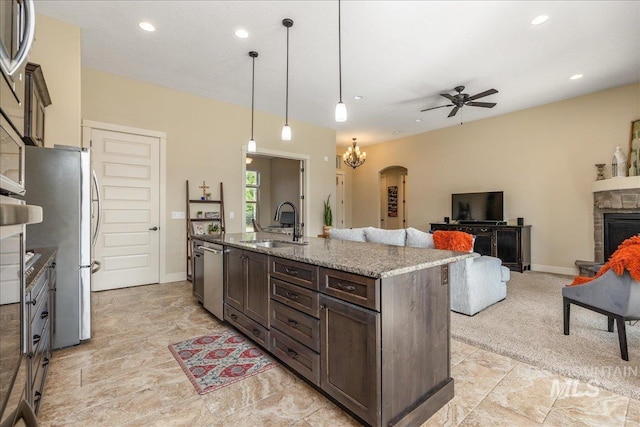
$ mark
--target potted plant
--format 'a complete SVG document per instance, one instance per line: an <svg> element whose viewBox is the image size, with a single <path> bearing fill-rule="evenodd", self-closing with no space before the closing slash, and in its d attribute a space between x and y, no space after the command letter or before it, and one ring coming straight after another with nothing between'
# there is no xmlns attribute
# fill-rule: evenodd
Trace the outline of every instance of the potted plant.
<svg viewBox="0 0 640 427"><path fill-rule="evenodd" d="M211 234L218 234L221 232L221 228L219 224L216 224L212 223L208 225L208 233Z"/></svg>
<svg viewBox="0 0 640 427"><path fill-rule="evenodd" d="M324 200L324 219L323 234L325 237L329 237L329 231L332 227L332 223L333 219L332 216L332 212L330 202L330 194L325 202Z"/></svg>
<svg viewBox="0 0 640 427"><path fill-rule="evenodd" d="M197 211L197 215L196 213L198 219L199 219L203 218L203 211Z"/></svg>

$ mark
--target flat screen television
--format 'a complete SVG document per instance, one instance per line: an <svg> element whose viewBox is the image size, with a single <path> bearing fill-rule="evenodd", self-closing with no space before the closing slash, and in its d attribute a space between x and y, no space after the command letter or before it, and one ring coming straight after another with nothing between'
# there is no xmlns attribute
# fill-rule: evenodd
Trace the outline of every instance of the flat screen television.
<svg viewBox="0 0 640 427"><path fill-rule="evenodd" d="M503 191L496 191L494 192L486 192L470 193L452 194L451 198L452 210L452 219L459 222L494 222L503 221L504 216L503 207Z"/></svg>

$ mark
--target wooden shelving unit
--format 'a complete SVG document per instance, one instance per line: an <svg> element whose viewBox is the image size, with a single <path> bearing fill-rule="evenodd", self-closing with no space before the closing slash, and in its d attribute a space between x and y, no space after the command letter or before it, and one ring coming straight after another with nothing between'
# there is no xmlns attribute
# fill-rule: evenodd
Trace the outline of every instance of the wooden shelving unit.
<svg viewBox="0 0 640 427"><path fill-rule="evenodd" d="M190 193L190 187L188 179L186 182L186 241L186 262L187 280L192 281L193 265L192 259L193 253L192 242L193 238L198 236L194 232L194 224L202 224L204 228L205 234L208 234L207 229L209 224L218 223L220 227L220 233L225 232L224 200L223 191L223 182L220 183L219 192L219 198L210 200L202 199L192 199ZM219 218L200 218L196 217L196 212L201 210L206 214L204 207L212 207L212 210L206 212L218 212ZM203 209L196 209L192 212L191 205L204 206ZM204 193L208 187L203 180L202 186L197 187L202 189Z"/></svg>

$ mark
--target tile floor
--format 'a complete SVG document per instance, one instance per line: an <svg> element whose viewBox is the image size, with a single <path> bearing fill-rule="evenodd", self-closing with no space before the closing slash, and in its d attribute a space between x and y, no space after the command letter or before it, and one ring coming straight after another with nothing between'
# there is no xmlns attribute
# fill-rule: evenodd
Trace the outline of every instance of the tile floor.
<svg viewBox="0 0 640 427"><path fill-rule="evenodd" d="M93 293L93 339L87 343L54 352L39 418L42 426L290 426L300 427L321 426L359 426L357 422L285 368L278 367L202 396L197 393L167 348L169 344L229 327L217 321L193 299L189 281ZM613 426L640 427L640 402L521 363L512 359L452 340L451 364L456 397L422 426L462 425L467 426Z"/></svg>

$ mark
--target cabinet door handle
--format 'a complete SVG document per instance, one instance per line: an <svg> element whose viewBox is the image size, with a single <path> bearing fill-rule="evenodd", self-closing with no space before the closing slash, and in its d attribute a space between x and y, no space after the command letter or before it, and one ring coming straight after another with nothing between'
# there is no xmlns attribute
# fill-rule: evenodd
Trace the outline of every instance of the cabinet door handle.
<svg viewBox="0 0 640 427"><path fill-rule="evenodd" d="M35 306L37 303L37 299L34 299L30 301L31 304Z"/></svg>
<svg viewBox="0 0 640 427"><path fill-rule="evenodd" d="M33 343L34 345L38 343L41 340L41 336L39 335L33 335Z"/></svg>
<svg viewBox="0 0 640 427"><path fill-rule="evenodd" d="M256 328L255 327L252 331L255 336L260 336L261 334L260 330Z"/></svg>
<svg viewBox="0 0 640 427"><path fill-rule="evenodd" d="M287 322L289 325L290 326L294 328L297 328L299 324L298 323L298 322L292 319L288 319Z"/></svg>
<svg viewBox="0 0 640 427"><path fill-rule="evenodd" d="M294 276L298 275L298 271L294 269L290 269L286 267L285 266L285 271L286 273L291 275Z"/></svg>
<svg viewBox="0 0 640 427"><path fill-rule="evenodd" d="M286 295L287 297L292 300L295 301L298 299L298 295L295 293L288 291L287 290Z"/></svg>
<svg viewBox="0 0 640 427"><path fill-rule="evenodd" d="M327 307L323 304L320 304L319 307L320 311L321 310L325 308Z"/></svg>
<svg viewBox="0 0 640 427"><path fill-rule="evenodd" d="M48 311L43 311L40 316L41 319L46 319L48 317L49 313Z"/></svg>
<svg viewBox="0 0 640 427"><path fill-rule="evenodd" d="M340 289L348 292L352 292L355 291L356 287L352 285L343 285L342 283L338 282L336 286Z"/></svg>
<svg viewBox="0 0 640 427"><path fill-rule="evenodd" d="M288 349L287 352L287 353L291 358L296 359L298 358L298 353L292 349Z"/></svg>
<svg viewBox="0 0 640 427"><path fill-rule="evenodd" d="M44 358L42 365L43 368L47 366L49 363L50 362L48 358Z"/></svg>
<svg viewBox="0 0 640 427"><path fill-rule="evenodd" d="M232 320L237 320L237 318L238 318L236 314L231 314L230 316Z"/></svg>

